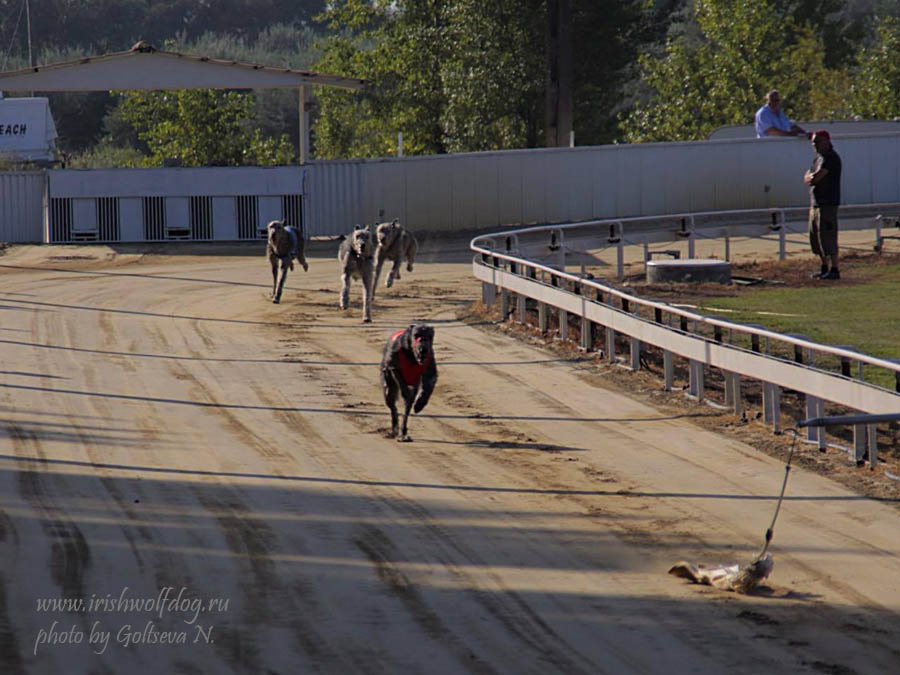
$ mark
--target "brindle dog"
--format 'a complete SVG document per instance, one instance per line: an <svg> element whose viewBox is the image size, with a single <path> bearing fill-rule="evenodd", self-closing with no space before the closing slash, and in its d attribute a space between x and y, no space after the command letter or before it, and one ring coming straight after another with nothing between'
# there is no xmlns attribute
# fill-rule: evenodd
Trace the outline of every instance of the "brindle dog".
<svg viewBox="0 0 900 675"><path fill-rule="evenodd" d="M389 436L403 442L408 442L412 440L408 434L407 423L411 408L416 414L424 409L434 389L437 379L437 371L433 348L434 328L425 324L411 324L407 329L395 332L388 340L384 348L381 366L381 379L385 400L390 410L392 428ZM398 435L398 413L396 405L398 395L402 395L404 402L404 411Z"/></svg>
<svg viewBox="0 0 900 675"><path fill-rule="evenodd" d="M349 302L350 283L351 279L361 279L363 286L363 322L371 322L371 310L372 290L374 279L374 264L373 260L374 248L371 233L367 226L358 226L350 236L343 239L340 245L337 257L341 267L342 288L340 293L339 308L347 309Z"/></svg>
<svg viewBox="0 0 900 675"><path fill-rule="evenodd" d="M386 288L390 288L395 280L401 280L400 269L403 259L407 261L406 268L408 272L412 272L418 245L415 236L395 219L391 222L387 222L377 225L376 230L377 247L375 254L375 280L373 284L373 294L380 278L383 265L387 259L394 263L386 279Z"/></svg>
<svg viewBox="0 0 900 675"><path fill-rule="evenodd" d="M285 226L283 220L273 220L268 224L267 255L271 265L273 279L272 302L278 304L280 301L288 270L294 270L293 261L295 257L302 266L304 271L308 271L308 265L304 255L305 244L301 232L291 226ZM279 261L281 271L279 280Z"/></svg>

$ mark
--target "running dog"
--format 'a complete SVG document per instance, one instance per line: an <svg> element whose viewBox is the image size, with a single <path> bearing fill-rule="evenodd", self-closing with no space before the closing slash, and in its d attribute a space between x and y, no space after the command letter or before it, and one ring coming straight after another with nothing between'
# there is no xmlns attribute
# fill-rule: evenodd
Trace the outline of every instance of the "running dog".
<svg viewBox="0 0 900 675"><path fill-rule="evenodd" d="M363 322L371 322L371 310L372 292L374 279L373 244L371 233L367 226L358 226L349 237L344 237L340 245L337 258L341 267L341 274L342 286L340 294L339 307L343 310L349 306L350 279L361 279L363 286Z"/></svg>
<svg viewBox="0 0 900 675"><path fill-rule="evenodd" d="M302 266L304 271L308 271L308 265L304 255L304 241L301 233L292 226L285 226L283 220L272 220L267 227L267 256L271 265L273 279L272 302L278 305L280 301L288 269L294 270L293 260L295 257ZM281 271L279 280L279 261Z"/></svg>
<svg viewBox="0 0 900 675"><path fill-rule="evenodd" d="M412 272L418 245L415 236L395 219L391 222L387 222L377 225L376 230L377 247L375 254L375 280L373 286L373 292L378 282L385 260L391 260L393 264L386 280L386 288L390 288L395 280L401 280L400 269L404 256L407 262L406 268L408 272Z"/></svg>
<svg viewBox="0 0 900 675"><path fill-rule="evenodd" d="M437 371L433 348L434 328L424 324L411 324L408 328L395 332L387 341L384 348L381 365L381 380L385 401L391 412L391 431L389 436L403 442L408 442L412 440L408 434L407 423L411 408L416 414L424 409L434 389L437 379ZM398 411L396 405L398 395L402 395L404 402L404 411L398 435Z"/></svg>

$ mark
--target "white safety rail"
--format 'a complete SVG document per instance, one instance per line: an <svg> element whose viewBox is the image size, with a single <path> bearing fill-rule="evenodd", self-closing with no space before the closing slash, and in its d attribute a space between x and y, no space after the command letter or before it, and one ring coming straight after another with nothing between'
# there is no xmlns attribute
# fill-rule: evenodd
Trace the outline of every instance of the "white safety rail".
<svg viewBox="0 0 900 675"><path fill-rule="evenodd" d="M663 351L665 389L672 389L675 356L688 361L688 394L703 401L705 368L719 369L725 382L725 404L742 413L742 377L762 383L764 421L781 432L780 405L782 389L804 394L807 418L822 417L825 401L867 414L900 413L900 362L870 356L847 346L821 344L802 336L780 334L760 326L735 323L667 303L642 298L585 275L586 262L603 248L617 247L620 277L623 244L686 238L689 245L702 232L724 236L776 236L783 257L789 210L765 210L671 215L663 217L607 220L517 229L475 237L469 245L474 252L473 272L482 282L485 304L493 304L499 292L502 317L509 317L512 301L517 298L515 317L524 322L527 298L536 303L540 330L547 330L550 311L558 312L560 339L566 339L570 314L581 318L582 349L591 349L598 326L605 332L605 358L616 362L616 336L625 337L629 345L628 364L640 370L642 345L651 345ZM867 449L872 467L877 461L875 424L858 424L854 426L854 457L861 462ZM806 438L825 449L825 431L809 426ZM872 211L887 210L897 213L898 204L865 206ZM870 382L875 371L883 373L875 380L894 383L889 389ZM869 227L882 225L884 214L876 214L867 222ZM581 268L578 273L566 271L569 260ZM875 244L884 241L879 228Z"/></svg>
<svg viewBox="0 0 900 675"><path fill-rule="evenodd" d="M702 240L714 240L721 243L722 259L731 261L731 245L736 240L752 238L778 241L778 260L786 259L789 235L804 234L802 246L808 248L806 237L808 208L802 207L718 211L585 221L571 223L520 228L486 236L504 241L503 249L559 269L561 262L580 265L582 273L593 263L608 264L599 258L608 249L616 249L616 279L624 278L625 248L629 246L643 246L643 261L648 262L655 253L666 253L679 257L680 251L650 249L653 244L666 243L686 244L688 258L694 258L696 244ZM888 203L845 205L841 207L841 230L874 229L872 249L880 252L886 239L900 239L900 203Z"/></svg>

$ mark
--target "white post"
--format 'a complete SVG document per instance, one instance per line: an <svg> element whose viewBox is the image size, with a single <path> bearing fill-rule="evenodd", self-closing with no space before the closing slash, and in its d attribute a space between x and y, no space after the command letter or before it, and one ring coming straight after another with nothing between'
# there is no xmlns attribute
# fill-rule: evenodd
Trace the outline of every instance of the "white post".
<svg viewBox="0 0 900 675"><path fill-rule="evenodd" d="M398 132L398 136L397 155L399 157L403 157L403 136L402 132Z"/></svg>
<svg viewBox="0 0 900 675"><path fill-rule="evenodd" d="M308 98L307 88L304 84L299 87L299 164L304 164L308 161L309 147Z"/></svg>
<svg viewBox="0 0 900 675"><path fill-rule="evenodd" d="M665 349L664 354L664 390L668 392L672 390L673 384L674 372L673 353Z"/></svg>
<svg viewBox="0 0 900 675"><path fill-rule="evenodd" d="M574 134L574 130L570 130L569 135L569 145L570 149L575 147L575 143L574 139L575 135Z"/></svg>

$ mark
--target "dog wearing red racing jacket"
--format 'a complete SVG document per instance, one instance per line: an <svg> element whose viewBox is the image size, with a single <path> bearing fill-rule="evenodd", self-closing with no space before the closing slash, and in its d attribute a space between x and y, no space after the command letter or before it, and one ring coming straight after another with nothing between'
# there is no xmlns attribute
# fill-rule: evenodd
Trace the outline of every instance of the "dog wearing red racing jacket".
<svg viewBox="0 0 900 675"><path fill-rule="evenodd" d="M433 349L434 328L424 324L411 324L407 329L398 331L389 337L385 345L381 365L381 379L385 401L391 412L391 430L389 437L404 442L412 441L408 434L407 423L411 408L417 414L426 406L436 384L437 372ZM404 412L398 435L398 411L396 405L398 394L403 396L404 404Z"/></svg>

